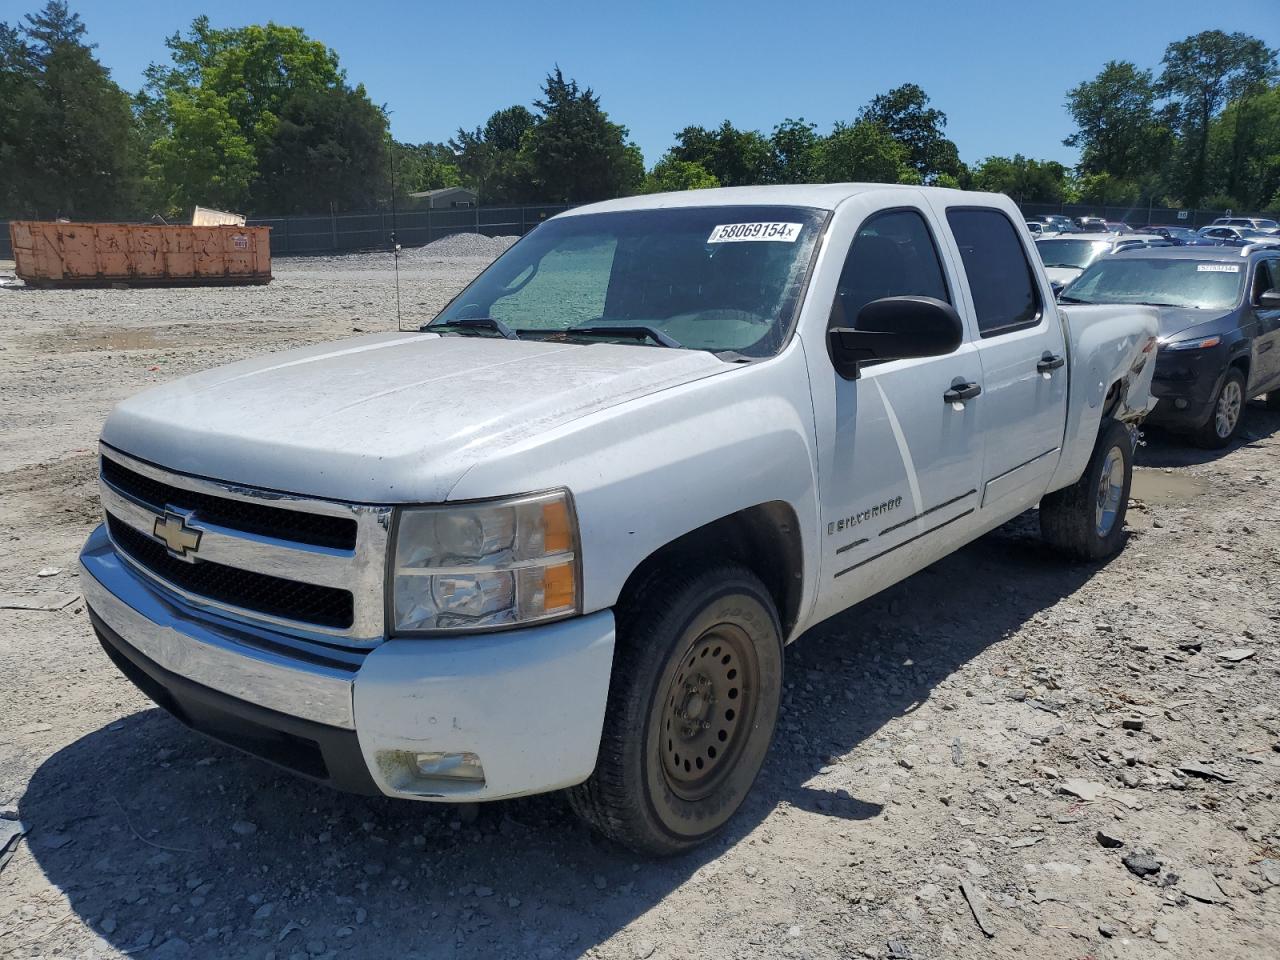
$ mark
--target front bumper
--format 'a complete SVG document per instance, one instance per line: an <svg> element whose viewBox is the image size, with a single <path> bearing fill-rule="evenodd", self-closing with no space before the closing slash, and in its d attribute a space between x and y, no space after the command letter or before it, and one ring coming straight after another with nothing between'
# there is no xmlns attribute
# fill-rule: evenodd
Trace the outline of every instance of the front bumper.
<svg viewBox="0 0 1280 960"><path fill-rule="evenodd" d="M96 529L81 554L82 588L96 632L114 663L151 698L191 728L307 777L347 790L418 799L464 801L497 799L558 789L586 780L596 762L613 657L614 625L611 611L509 632L449 639L400 638L364 650L325 644L248 625L200 611L139 575L116 553L103 528ZM425 778L405 766L405 758L430 752L477 754L484 769L484 782Z"/></svg>
<svg viewBox="0 0 1280 960"><path fill-rule="evenodd" d="M1228 351L1224 345L1201 350L1168 350L1163 348L1159 351L1151 389L1152 395L1160 401L1147 419L1148 424L1176 429L1196 429L1206 424L1212 414L1215 400L1229 361Z"/></svg>

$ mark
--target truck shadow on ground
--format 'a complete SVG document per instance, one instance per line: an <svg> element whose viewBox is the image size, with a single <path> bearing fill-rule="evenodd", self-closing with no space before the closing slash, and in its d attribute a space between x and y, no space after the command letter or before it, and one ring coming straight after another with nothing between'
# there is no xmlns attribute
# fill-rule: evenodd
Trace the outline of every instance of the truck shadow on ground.
<svg viewBox="0 0 1280 960"><path fill-rule="evenodd" d="M1160 467L1184 467L1214 462L1236 450L1268 439L1280 433L1280 411L1269 410L1262 401L1255 400L1246 406L1238 437L1224 449L1206 449L1195 446L1188 437L1153 427L1144 428L1145 447L1140 448L1136 460L1137 466Z"/></svg>
<svg viewBox="0 0 1280 960"><path fill-rule="evenodd" d="M1040 545L1029 514L857 608L817 627L789 649L787 689L774 747L756 788L725 834L696 852L666 862L648 862L595 837L573 817L558 795L460 809L341 795L290 776L191 733L157 709L136 713L64 747L37 770L19 806L34 857L89 929L113 948L153 958L383 956L560 958L580 955L649 910L708 863L789 808L847 820L873 820L883 808L852 793L808 787L820 769L878 734L887 723L919 708L960 666L1081 586L1098 568L1066 565Z"/></svg>

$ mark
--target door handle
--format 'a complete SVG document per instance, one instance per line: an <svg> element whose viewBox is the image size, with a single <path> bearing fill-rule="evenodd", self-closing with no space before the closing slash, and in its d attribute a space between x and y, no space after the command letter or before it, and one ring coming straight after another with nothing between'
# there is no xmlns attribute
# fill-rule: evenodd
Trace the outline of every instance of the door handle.
<svg viewBox="0 0 1280 960"><path fill-rule="evenodd" d="M949 404L960 403L974 398L981 394L982 390L981 386L974 382L967 382L957 379L949 390L944 393L943 401Z"/></svg>
<svg viewBox="0 0 1280 960"><path fill-rule="evenodd" d="M1065 365L1065 358L1059 355L1055 355L1046 351L1037 364L1037 371L1042 374L1048 373L1053 370L1060 368Z"/></svg>

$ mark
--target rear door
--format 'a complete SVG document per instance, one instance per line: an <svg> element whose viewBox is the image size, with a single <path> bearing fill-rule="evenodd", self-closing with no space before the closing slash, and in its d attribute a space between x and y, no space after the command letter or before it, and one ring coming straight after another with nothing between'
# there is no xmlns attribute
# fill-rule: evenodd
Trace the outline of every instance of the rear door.
<svg viewBox="0 0 1280 960"><path fill-rule="evenodd" d="M963 289L978 330L977 348L982 368L983 392L980 398L984 447L980 489L982 512L988 517L1012 515L1035 504L1044 493L1058 460L1065 429L1068 375L1064 331L1050 295L1033 265L1033 255L1006 212L994 207L951 206L945 212L965 278Z"/></svg>

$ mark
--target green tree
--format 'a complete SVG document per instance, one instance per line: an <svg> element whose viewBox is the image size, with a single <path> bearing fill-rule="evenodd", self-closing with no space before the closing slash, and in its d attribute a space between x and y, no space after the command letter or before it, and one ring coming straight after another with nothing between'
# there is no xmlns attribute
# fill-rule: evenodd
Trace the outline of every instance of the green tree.
<svg viewBox="0 0 1280 960"><path fill-rule="evenodd" d="M628 129L611 121L601 108L599 97L589 88L581 88L575 80L565 78L557 66L546 78L542 99L534 102L540 113L537 123L521 138L520 159L527 167L531 183L544 200L587 202L625 195L638 189L644 175L643 159L638 148L627 141Z"/></svg>
<svg viewBox="0 0 1280 960"><path fill-rule="evenodd" d="M680 160L668 154L656 164L646 177L641 187L641 193L670 192L719 187L720 183L716 178L698 163Z"/></svg>
<svg viewBox="0 0 1280 960"><path fill-rule="evenodd" d="M851 182L920 183L920 175L910 162L908 148L877 123L866 121L860 121L850 125L837 123L830 135L822 140L817 149L816 171L819 182Z"/></svg>
<svg viewBox="0 0 1280 960"><path fill-rule="evenodd" d="M1228 34L1214 29L1169 44L1162 61L1163 69L1157 87L1176 107L1179 130L1183 138L1183 153L1180 176L1182 200L1189 205L1199 205L1209 190L1208 161L1211 122L1226 103L1256 90L1277 74L1276 52L1257 39L1239 32Z"/></svg>
<svg viewBox="0 0 1280 960"><path fill-rule="evenodd" d="M128 215L137 203L139 158L130 101L93 54L93 45L85 42L86 25L62 0L50 0L38 14L27 15L19 28L0 23L0 156L5 184L0 190L0 198L8 215L100 218Z"/></svg>
<svg viewBox="0 0 1280 960"><path fill-rule="evenodd" d="M1106 173L1121 179L1137 180L1151 174L1160 167L1161 157L1167 154L1172 135L1156 109L1157 93L1152 71L1140 69L1128 61L1109 61L1094 79L1082 82L1068 92L1066 106L1078 129L1063 141L1065 145L1081 148L1081 157L1078 169L1081 174Z"/></svg>
<svg viewBox="0 0 1280 960"><path fill-rule="evenodd" d="M254 208L281 213L304 213L315 209L315 198L327 198L336 210L368 210L386 199L389 191L385 113L371 102L362 85L355 88L303 89L295 92L283 106L273 135L261 153L258 179L253 192Z"/></svg>
<svg viewBox="0 0 1280 960"><path fill-rule="evenodd" d="M284 204L293 212L328 210L331 203L344 207L370 204L386 195L388 171L385 112L370 103L362 87L350 87L335 52L296 27L272 23L215 29L203 15L195 20L185 36L177 33L166 40L172 62L150 65L137 109L143 129L153 132L149 149L151 185L156 200L174 214L195 203L270 210L271 205Z"/></svg>
<svg viewBox="0 0 1280 960"><path fill-rule="evenodd" d="M772 168L771 183L808 183L813 181L816 175L817 148L821 139L814 124L805 121L803 117L797 120L789 118L776 126L771 137L772 157Z"/></svg>
<svg viewBox="0 0 1280 960"><path fill-rule="evenodd" d="M1211 124L1209 152L1211 169L1219 172L1220 187L1232 200L1225 205L1238 210L1260 210L1280 206L1280 136L1280 83L1232 101Z"/></svg>
<svg viewBox="0 0 1280 960"><path fill-rule="evenodd" d="M199 204L229 210L243 209L248 199L249 189L257 173L257 159L254 149L229 111L226 101L214 92L197 89L190 92L167 92L165 110L168 132L152 144L149 153L149 178L150 198L155 206L175 216Z"/></svg>
<svg viewBox="0 0 1280 960"><path fill-rule="evenodd" d="M981 190L1005 194L1018 202L1060 203L1064 200L1068 179L1068 171L1065 166L1054 161L1039 161L1016 154L1011 158L999 157L989 157L976 167L973 173L973 188Z"/></svg>
<svg viewBox="0 0 1280 960"><path fill-rule="evenodd" d="M460 129L449 144L463 182L476 191L483 203L519 203L533 199L529 173L520 155L521 144L537 123L535 115L523 105L515 105L493 113L483 126L471 131Z"/></svg>
<svg viewBox="0 0 1280 960"><path fill-rule="evenodd" d="M395 153L395 173L397 193L402 197L410 193L462 185L462 179L455 154L448 145L435 143L412 144L396 142L391 146Z"/></svg>
<svg viewBox="0 0 1280 960"><path fill-rule="evenodd" d="M857 121L877 124L906 148L909 163L919 175L921 182L931 183L944 173L956 178L961 170L957 147L943 133L947 120L945 113L929 106L930 99L923 89L914 83L907 83L875 97L858 112Z"/></svg>
<svg viewBox="0 0 1280 960"><path fill-rule="evenodd" d="M769 141L757 131L740 130L726 119L719 128L712 130L696 126L688 126L676 134L676 143L669 152L675 159L699 164L710 173L724 186L757 185L771 182L774 162L773 149Z"/></svg>

